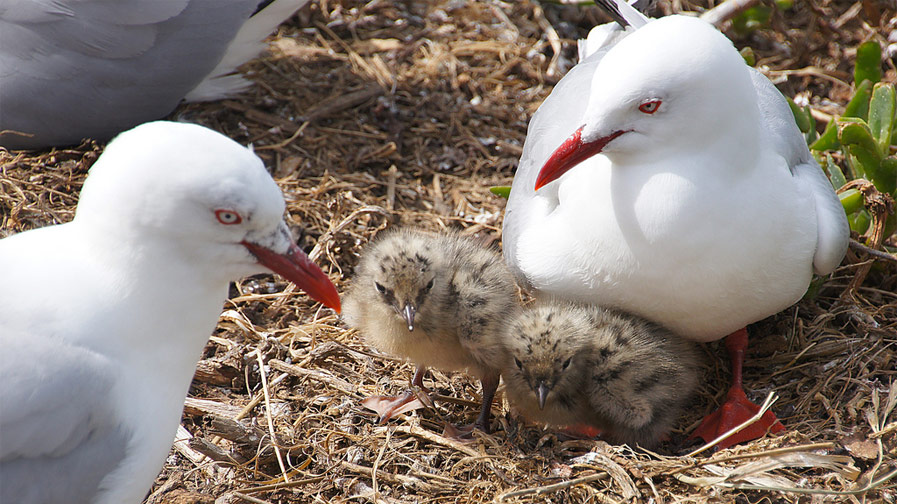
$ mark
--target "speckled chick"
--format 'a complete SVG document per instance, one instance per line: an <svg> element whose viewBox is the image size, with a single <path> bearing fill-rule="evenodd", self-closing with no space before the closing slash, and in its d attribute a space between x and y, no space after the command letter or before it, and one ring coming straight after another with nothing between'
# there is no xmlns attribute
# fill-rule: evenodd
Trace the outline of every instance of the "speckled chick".
<svg viewBox="0 0 897 504"><path fill-rule="evenodd" d="M501 333L504 324L519 311L515 282L498 252L473 240L454 233L437 234L411 229L399 229L379 237L363 252L351 287L344 297L343 310L344 320L363 334L371 345L385 352L405 358L419 367L411 384L422 387L422 378L428 367L449 371L466 370L480 379L483 386L483 407L475 425L488 432L491 404L499 379L498 368L505 359ZM385 421L408 399L408 395L380 413Z"/></svg>
<svg viewBox="0 0 897 504"><path fill-rule="evenodd" d="M681 413L697 387L699 375L697 354L693 344L644 319L594 306L545 301L523 311L509 324L504 334L508 357L502 369L508 399L526 419L553 426L563 426L578 430L585 427L599 429L609 441L649 447L657 444Z"/></svg>

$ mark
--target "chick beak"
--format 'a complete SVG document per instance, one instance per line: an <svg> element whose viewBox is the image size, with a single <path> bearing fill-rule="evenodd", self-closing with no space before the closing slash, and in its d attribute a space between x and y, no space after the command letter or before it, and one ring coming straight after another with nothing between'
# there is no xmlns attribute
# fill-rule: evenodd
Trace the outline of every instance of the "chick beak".
<svg viewBox="0 0 897 504"><path fill-rule="evenodd" d="M533 190L537 190L560 177L565 173L583 161L601 152L607 144L619 136L627 132L627 130L618 130L608 135L589 142L582 142L582 132L585 125L578 129L556 149L540 170Z"/></svg>
<svg viewBox="0 0 897 504"><path fill-rule="evenodd" d="M536 389L539 406L540 410L543 410L548 394L550 389L544 382L540 381Z"/></svg>
<svg viewBox="0 0 897 504"><path fill-rule="evenodd" d="M404 307L401 313L403 317L407 324L409 332L413 332L414 328L414 320L416 309L413 304L407 303Z"/></svg>

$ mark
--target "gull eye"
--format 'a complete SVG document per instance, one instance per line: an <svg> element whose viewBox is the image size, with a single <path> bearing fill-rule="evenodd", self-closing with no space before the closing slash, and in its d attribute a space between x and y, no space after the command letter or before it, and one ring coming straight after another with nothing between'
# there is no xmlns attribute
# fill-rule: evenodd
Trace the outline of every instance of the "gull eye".
<svg viewBox="0 0 897 504"><path fill-rule="evenodd" d="M639 111L647 114L651 114L655 113L658 109L662 102L661 100L651 100L643 103L638 107Z"/></svg>
<svg viewBox="0 0 897 504"><path fill-rule="evenodd" d="M242 223L242 218L239 213L231 210L219 209L214 212L218 221L225 225L233 225Z"/></svg>
<svg viewBox="0 0 897 504"><path fill-rule="evenodd" d="M572 361L572 357L569 357L562 365L562 370L566 370L570 365Z"/></svg>
<svg viewBox="0 0 897 504"><path fill-rule="evenodd" d="M517 367L521 370L523 369L523 365L521 361L518 358L514 357L514 360Z"/></svg>
<svg viewBox="0 0 897 504"><path fill-rule="evenodd" d="M382 285L377 282L375 282L375 289L381 294L385 294L386 292L386 288Z"/></svg>

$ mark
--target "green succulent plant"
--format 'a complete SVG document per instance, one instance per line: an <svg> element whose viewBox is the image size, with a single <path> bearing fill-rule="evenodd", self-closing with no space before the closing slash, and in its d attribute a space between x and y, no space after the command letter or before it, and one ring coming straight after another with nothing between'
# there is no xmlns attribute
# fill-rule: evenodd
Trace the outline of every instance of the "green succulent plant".
<svg viewBox="0 0 897 504"><path fill-rule="evenodd" d="M845 108L843 115L831 121L821 135L817 135L814 120L808 107L800 107L790 102L799 128L805 133L810 149L828 173L835 188L840 188L851 180L864 179L872 183L878 191L897 200L897 146L897 104L894 84L881 81L881 48L876 41L863 43L857 50L857 58L854 72L855 90L854 95ZM839 194L852 229L860 234L866 233L873 218L865 207L863 194L856 188L849 188ZM890 214L885 224L883 238L887 239L897 228L897 218ZM840 151L846 166L844 171L834 162L832 153L836 151Z"/></svg>

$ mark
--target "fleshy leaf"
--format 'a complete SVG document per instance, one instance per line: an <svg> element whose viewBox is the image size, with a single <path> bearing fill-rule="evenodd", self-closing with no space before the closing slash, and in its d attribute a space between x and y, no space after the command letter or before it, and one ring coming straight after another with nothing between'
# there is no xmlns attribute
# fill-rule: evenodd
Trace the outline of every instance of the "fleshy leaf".
<svg viewBox="0 0 897 504"><path fill-rule="evenodd" d="M832 120L827 125L822 135L811 144L809 148L815 151L820 151L835 150L841 146L838 139L838 132L837 121Z"/></svg>
<svg viewBox="0 0 897 504"><path fill-rule="evenodd" d="M869 80L873 84L881 80L881 48L878 42L874 41L868 41L857 47L854 75L854 83L858 86L866 80Z"/></svg>
<svg viewBox="0 0 897 504"><path fill-rule="evenodd" d="M874 86L870 105L868 125L872 135L875 139L879 149L879 153L884 156L888 154L888 148L890 143L894 119L895 105L895 89L893 84L880 82Z"/></svg>
<svg viewBox="0 0 897 504"><path fill-rule="evenodd" d="M869 126L861 120L848 121L840 122L838 135L841 145L845 146L858 145L865 149L876 152L878 148Z"/></svg>
<svg viewBox="0 0 897 504"><path fill-rule="evenodd" d="M811 126L810 121L810 115L807 110L804 109L799 106L791 99L786 97L786 99L794 117L798 127L802 133L806 133L809 131Z"/></svg>
<svg viewBox="0 0 897 504"><path fill-rule="evenodd" d="M753 50L748 46L740 50L739 52L742 57L748 66L753 67L756 63L756 59Z"/></svg>
<svg viewBox="0 0 897 504"><path fill-rule="evenodd" d="M863 80L856 88L854 96L846 106L842 118L851 117L864 119L868 117L869 101L871 94L872 86L872 82L868 80Z"/></svg>
<svg viewBox="0 0 897 504"><path fill-rule="evenodd" d="M897 157L893 156L889 156L881 160L879 171L880 171L879 175L885 183L882 184L886 187L891 187L892 189L889 193L897 200L897 173Z"/></svg>
<svg viewBox="0 0 897 504"><path fill-rule="evenodd" d="M490 192L496 195L507 199L509 196L511 188L510 186L494 186L490 188Z"/></svg>
<svg viewBox="0 0 897 504"><path fill-rule="evenodd" d="M864 198L861 192L856 189L849 189L839 194L838 196L846 214L850 215L862 209L864 204Z"/></svg>
<svg viewBox="0 0 897 504"><path fill-rule="evenodd" d="M834 163L831 156L826 154L824 157L825 167L834 189L838 189L847 183L846 178L838 165Z"/></svg>
<svg viewBox="0 0 897 504"><path fill-rule="evenodd" d="M848 216L849 228L861 235L865 233L871 222L871 217L866 210L862 210L859 212Z"/></svg>

